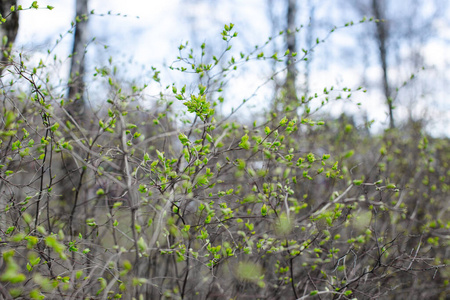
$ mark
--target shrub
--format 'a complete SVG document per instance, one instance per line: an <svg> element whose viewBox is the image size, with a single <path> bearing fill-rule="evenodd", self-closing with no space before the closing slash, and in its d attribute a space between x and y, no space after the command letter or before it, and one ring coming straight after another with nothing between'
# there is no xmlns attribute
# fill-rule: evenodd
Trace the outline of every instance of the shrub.
<svg viewBox="0 0 450 300"><path fill-rule="evenodd" d="M190 71L204 81L192 89L170 84L152 108L145 105L144 87L128 86L117 80L109 66L104 66L95 74L108 88L107 96L95 100L102 106L79 120L67 112L63 97L52 84L54 79L47 65L14 60L10 84L2 86L1 161L1 224L2 262L0 290L4 298L117 299L195 298L208 299L272 298L305 299L317 295L328 299L404 297L419 299L444 297L448 291L448 215L449 139L435 139L421 132L421 124L406 124L404 130L389 130L378 136L356 126L352 119L344 115L338 120L318 116L308 107L317 97L304 98L298 113L289 118L272 113L246 122L215 112L226 77L237 66L252 60L274 59L283 61L287 57L266 56L259 49L235 58L229 55L231 40L237 36L231 23L221 32L227 49L207 62L202 44L200 64L194 58L194 50L185 55L186 45L180 46L179 64L172 68L186 73ZM351 93L349 89L324 90L323 98ZM159 83L158 70L153 79Z"/></svg>

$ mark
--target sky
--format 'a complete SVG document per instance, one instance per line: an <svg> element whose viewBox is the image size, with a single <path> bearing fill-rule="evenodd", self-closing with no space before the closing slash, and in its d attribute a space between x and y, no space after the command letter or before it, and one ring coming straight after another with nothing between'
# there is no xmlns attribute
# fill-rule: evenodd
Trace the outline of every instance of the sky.
<svg viewBox="0 0 450 300"><path fill-rule="evenodd" d="M255 45L264 43L273 32L268 16L267 1L255 0L202 1L198 0L128 0L90 0L88 8L96 13L90 17L90 36L97 38L88 49L93 65L100 65L110 56L128 68L125 73L136 80L146 81L151 65L161 69L163 84L179 83L183 80L181 74L170 72L166 67L176 60L179 45L188 39L194 46L204 42L211 47L211 51L221 51L220 33L224 24L232 22L240 35L232 45L236 54L242 50L247 51ZM354 105L333 104L328 111L337 114L344 110L359 114L367 112L369 118L375 120L374 129L387 128L387 117L382 95L378 87L381 69L374 61L373 53L364 53L358 45L362 41L358 38L363 32L361 25L335 33L313 53L311 65L311 91L321 92L324 87L358 87L363 77L368 84L369 93L354 96L356 102L363 103L359 109ZM71 35L67 33L74 16L75 0L38 0L39 7L54 6L54 10L41 9L21 12L20 27L15 47L30 55L45 56L47 49L52 48L58 38L64 36L54 52L65 61L70 53L72 41ZM422 50L425 64L431 68L422 73L435 87L430 95L422 95L422 90L416 93L425 100L411 104L417 112L427 112L435 118L429 129L436 135L450 135L450 108L445 89L450 76L447 70L450 63L448 55L450 36L446 19L433 22L438 38L431 39ZM223 110L228 111L240 104L243 98L247 98L270 76L271 65L251 65L235 79L231 81ZM322 28L331 28L331 24L340 25L349 20L357 21L351 10L344 7L337 8L335 1L323 0L314 13ZM249 115L267 107L273 95L270 84L262 87L241 113ZM391 70L391 76L402 79L410 75L400 68ZM402 104L395 113L400 116L407 116L407 100L402 100ZM308 10L300 10L301 18L308 23ZM409 47L400 46L399 55L408 55ZM68 73L68 63L59 70L61 77ZM284 13L281 5L273 9L275 16ZM323 38L327 32L323 29L315 32L318 37ZM32 1L18 0L23 7L29 7ZM369 56L367 65L362 64L360 57ZM159 87L152 85L148 90L154 94ZM299 73L303 72L305 64L299 64ZM282 39L274 45L281 47ZM313 4L319 1L310 0Z"/></svg>

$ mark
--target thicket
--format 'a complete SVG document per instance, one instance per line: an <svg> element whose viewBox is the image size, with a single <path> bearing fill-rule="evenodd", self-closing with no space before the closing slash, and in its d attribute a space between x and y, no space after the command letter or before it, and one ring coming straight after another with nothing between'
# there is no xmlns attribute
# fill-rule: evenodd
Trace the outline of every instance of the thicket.
<svg viewBox="0 0 450 300"><path fill-rule="evenodd" d="M266 54L264 48L271 40L249 53L232 54L232 40L238 36L232 23L223 28L224 51L213 56L206 54L206 45L190 50L187 43L179 47L180 55L171 68L186 74L186 85L162 84L156 68L151 83L163 86L158 100L148 100L145 87L122 83L115 74L114 62L96 68L96 73L85 80L95 82L106 93L94 93L93 108L82 115L71 114L63 89L72 83L53 78L52 66L63 63L57 59L42 60L36 64L20 53L5 51L9 59L1 85L0 172L0 236L1 240L0 291L2 299L351 299L409 298L414 299L445 299L449 292L449 178L450 144L448 139L428 136L421 122L411 121L376 136L344 114L337 120L319 112L330 100L355 101L364 92L363 88L326 87L298 99L298 110L292 111L287 104L282 112L269 112L242 122L236 115L253 99L244 100L239 109L226 116L217 110L228 78L242 66L252 61L275 60L280 62L279 74L285 71L284 62L293 55L299 64L308 58L310 48L300 53ZM316 47L330 47L318 38ZM292 33L281 32L279 38ZM284 102L282 92L277 100ZM191 86L193 76L198 82Z"/></svg>

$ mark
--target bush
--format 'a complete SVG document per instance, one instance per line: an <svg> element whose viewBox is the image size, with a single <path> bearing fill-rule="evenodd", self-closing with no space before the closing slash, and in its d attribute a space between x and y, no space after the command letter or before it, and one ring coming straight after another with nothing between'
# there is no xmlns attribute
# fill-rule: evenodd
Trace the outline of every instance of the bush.
<svg viewBox="0 0 450 300"><path fill-rule="evenodd" d="M208 62L197 63L189 53L184 57L185 45L180 46L180 63L172 68L186 73L190 71L202 81L194 89L170 84L150 108L145 99L145 87L128 86L117 80L111 66L100 67L94 77L108 87L107 97L95 100L101 107L82 116L70 114L48 66L41 64L35 67L14 60L10 83L2 86L1 161L1 228L2 260L0 292L4 298L49 299L170 299L313 298L319 296L323 299L378 298L444 299L448 293L448 238L449 140L429 137L418 123L408 123L400 130L392 129L374 136L345 115L336 120L314 114L308 106L314 101L350 93L348 89L325 91L322 97L305 98L298 113L286 112L290 117L269 113L267 118L256 117L246 122L216 112L225 78L235 67L252 60L274 59L284 61L286 57L266 56L259 50L234 58L229 55L231 40L236 37L233 24L224 26L225 51ZM160 82L157 69L153 80ZM206 59L203 45L201 57Z"/></svg>

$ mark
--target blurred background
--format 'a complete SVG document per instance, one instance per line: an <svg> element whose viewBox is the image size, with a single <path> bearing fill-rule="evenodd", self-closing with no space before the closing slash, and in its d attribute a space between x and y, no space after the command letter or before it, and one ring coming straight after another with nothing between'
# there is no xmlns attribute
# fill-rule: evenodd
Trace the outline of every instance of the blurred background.
<svg viewBox="0 0 450 300"><path fill-rule="evenodd" d="M370 130L375 132L410 121L421 121L432 136L446 136L450 134L449 118L450 106L445 88L449 82L449 44L450 38L449 21L450 9L447 0L420 1L416 0L321 0L257 0L241 1L189 0L147 1L143 0L121 1L82 0L88 4L89 18L87 26L86 74L94 74L97 66L105 64L111 56L123 68L118 68L118 77L125 82L150 85L146 90L150 98L164 90L166 84L189 84L185 75L167 68L177 59L179 45L187 41L192 49L199 50L202 43L206 44L207 57L220 54L225 47L220 34L225 23L233 23L239 35L231 42L233 55L251 52L256 45L262 46L270 37L276 37L265 48L265 54L285 53L286 49L294 49L300 53L315 46L317 39L325 41L307 53L308 61L297 61L290 67L268 60L254 64L250 63L239 69L227 83L224 102L220 107L224 115L255 93L254 97L237 114L245 115L259 113L270 108L289 76L294 83L297 98L323 92L325 87L352 88L363 87L368 92L352 95L351 102L335 101L322 111L335 117L344 112L354 117L357 125L372 124ZM41 0L38 10L25 10L20 13L20 25L14 48L35 60L52 60L56 54L62 62L56 72L60 78L68 78L74 35L69 32L76 13L76 0ZM299 29L294 38L288 41L286 35L278 36L279 31ZM152 81L152 66L160 71L161 86ZM337 30L325 39L334 26L339 27L354 21L354 26ZM95 104L95 92L99 90L91 82L90 101ZM358 22L365 18L384 19L386 22ZM25 8L29 8L33 1L17 1ZM276 71L280 71L274 80L267 81ZM44 9L50 4L54 10ZM192 77L192 84L199 79Z"/></svg>

